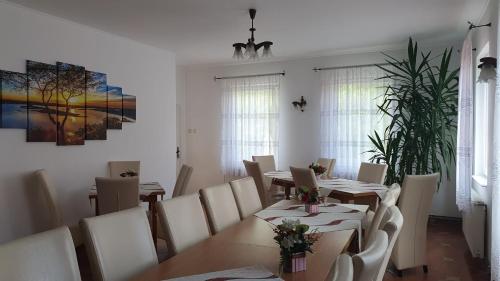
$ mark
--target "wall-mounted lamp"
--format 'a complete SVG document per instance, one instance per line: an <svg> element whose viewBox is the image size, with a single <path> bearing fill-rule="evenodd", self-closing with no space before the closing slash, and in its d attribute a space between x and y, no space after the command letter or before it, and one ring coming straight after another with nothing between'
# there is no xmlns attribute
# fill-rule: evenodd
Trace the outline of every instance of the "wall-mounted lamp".
<svg viewBox="0 0 500 281"><path fill-rule="evenodd" d="M307 103L303 96L301 96L300 101L293 101L292 104L296 109L302 111L300 112L304 112L304 108L307 104Z"/></svg>
<svg viewBox="0 0 500 281"><path fill-rule="evenodd" d="M493 57L484 57L480 59L481 64L477 67L481 69L480 74L478 78L478 83L486 83L490 80L496 79L496 75L497 59Z"/></svg>

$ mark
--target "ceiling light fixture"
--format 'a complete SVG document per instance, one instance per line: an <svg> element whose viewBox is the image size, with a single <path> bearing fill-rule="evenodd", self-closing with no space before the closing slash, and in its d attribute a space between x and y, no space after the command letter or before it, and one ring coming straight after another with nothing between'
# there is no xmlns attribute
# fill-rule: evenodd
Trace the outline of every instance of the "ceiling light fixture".
<svg viewBox="0 0 500 281"><path fill-rule="evenodd" d="M235 59L243 59L246 57L249 59L255 60L259 58L258 50L263 47L262 56L264 58L272 56L271 47L274 43L270 41L266 41L256 44L255 42L254 33L256 30L254 27L254 20L256 13L256 9L250 9L249 13L251 20L251 27L249 30L251 33L251 37L249 38L247 43L233 43L234 50L233 57ZM243 47L246 50L243 54Z"/></svg>

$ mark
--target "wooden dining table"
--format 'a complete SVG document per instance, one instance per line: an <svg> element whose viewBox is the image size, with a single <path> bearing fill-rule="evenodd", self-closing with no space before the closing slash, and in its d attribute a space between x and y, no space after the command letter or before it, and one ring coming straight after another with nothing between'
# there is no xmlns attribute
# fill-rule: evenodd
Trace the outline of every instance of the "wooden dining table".
<svg viewBox="0 0 500 281"><path fill-rule="evenodd" d="M157 242L157 233L158 229L157 222L157 213L156 204L159 195L162 200L166 192L162 186L159 183L153 182L151 183L143 183L139 184L139 197L142 202L148 203L148 208L151 215L151 228L153 240L156 248ZM98 200L96 186L94 185L89 188L89 200L95 202L95 215L98 216L99 214Z"/></svg>
<svg viewBox="0 0 500 281"><path fill-rule="evenodd" d="M313 253L306 253L307 271L288 273L280 272L280 248L273 239L274 235L273 229L271 224L254 216L250 216L178 254L131 279L133 281L156 281L217 271L256 265L262 266L276 275L287 281L324 281L328 276L336 258L348 248L355 239L355 230L345 230L321 233L319 239L313 246ZM276 203L282 205L290 205L298 203L291 200L285 200Z"/></svg>
<svg viewBox="0 0 500 281"><path fill-rule="evenodd" d="M379 195L389 188L388 187L378 184L367 183L359 181L344 179L333 177L329 177L318 180L319 189L326 189L330 190L328 196L339 200L343 203L348 203L352 201L358 201L362 200L363 203L372 202L376 202L381 196ZM284 187L285 191L285 196L288 201L291 197L291 188L295 187L295 184L289 171L275 171L265 173L264 176L272 179L272 186ZM333 182L338 180L338 184L329 186L327 187L326 182Z"/></svg>

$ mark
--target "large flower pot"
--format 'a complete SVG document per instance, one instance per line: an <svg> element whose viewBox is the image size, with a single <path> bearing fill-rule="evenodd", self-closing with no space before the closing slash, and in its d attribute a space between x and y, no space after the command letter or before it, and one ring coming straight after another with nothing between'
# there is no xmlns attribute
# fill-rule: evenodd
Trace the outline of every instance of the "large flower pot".
<svg viewBox="0 0 500 281"><path fill-rule="evenodd" d="M283 271L289 273L304 271L306 270L306 254L307 253L303 252L302 253L298 253L292 254L289 258L285 259L283 266Z"/></svg>

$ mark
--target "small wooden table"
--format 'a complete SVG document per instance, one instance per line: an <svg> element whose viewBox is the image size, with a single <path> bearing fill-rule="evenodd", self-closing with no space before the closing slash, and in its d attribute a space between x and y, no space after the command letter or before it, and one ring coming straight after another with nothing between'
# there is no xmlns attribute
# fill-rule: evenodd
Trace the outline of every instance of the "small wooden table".
<svg viewBox="0 0 500 281"><path fill-rule="evenodd" d="M314 254L307 253L307 270L302 272L280 274L279 270L280 256L280 249L273 239L274 235L271 224L254 216L250 216L242 221L203 241L135 277L132 281L156 281L185 276L255 265L261 265L285 280L302 281L322 281L326 279L336 258L348 248L355 236L355 230L347 230L323 233L313 247ZM292 201L283 201L276 203L288 205L297 203Z"/></svg>
<svg viewBox="0 0 500 281"><path fill-rule="evenodd" d="M159 183L144 183L139 185L139 196L141 201L148 203L148 208L151 214L151 228L153 240L156 248L157 242L157 216L156 203L158 200L158 196L161 196L161 200L165 194L165 190L161 186ZM89 190L89 201L95 200L95 213L97 217L99 214L97 191L95 186L91 186Z"/></svg>
<svg viewBox="0 0 500 281"><path fill-rule="evenodd" d="M365 203L378 200L379 196L377 193L369 188L365 191L360 188L349 188L352 186L373 185L376 189L386 190L388 187L377 184L371 184L358 181L334 178L329 178L325 180L333 180L337 179L347 184L339 183L336 187L332 186L326 187L320 179L318 182L320 189L327 189L331 190L328 196L339 200L343 203L348 203L351 201L356 201L361 200ZM285 196L288 201L290 198L291 188L295 186L293 179L286 171L278 171L274 172L270 172L263 174L267 177L272 178L272 184L275 186L281 186L285 188Z"/></svg>

